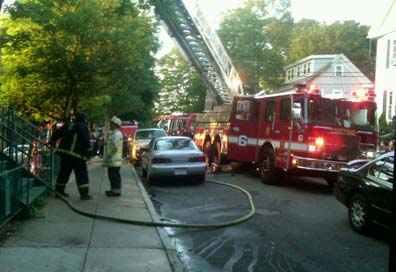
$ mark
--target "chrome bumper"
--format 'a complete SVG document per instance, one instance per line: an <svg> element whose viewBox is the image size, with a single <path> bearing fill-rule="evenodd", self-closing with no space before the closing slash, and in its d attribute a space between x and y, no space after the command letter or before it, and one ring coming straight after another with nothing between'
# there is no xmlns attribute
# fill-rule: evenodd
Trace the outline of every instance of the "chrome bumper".
<svg viewBox="0 0 396 272"><path fill-rule="evenodd" d="M348 162L335 161L327 160L314 159L295 156L292 160L296 163L291 164L298 169L309 170L328 172L333 172L337 173L341 168L348 168Z"/></svg>

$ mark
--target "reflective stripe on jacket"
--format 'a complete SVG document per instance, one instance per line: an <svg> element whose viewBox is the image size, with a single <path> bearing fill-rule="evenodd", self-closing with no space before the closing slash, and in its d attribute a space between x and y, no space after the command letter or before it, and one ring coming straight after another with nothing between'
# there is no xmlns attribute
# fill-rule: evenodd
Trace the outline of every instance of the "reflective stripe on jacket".
<svg viewBox="0 0 396 272"><path fill-rule="evenodd" d="M104 167L120 167L122 164L122 155L123 137L121 131L118 129L116 129L111 132L106 141L105 147L105 151L104 155L103 164Z"/></svg>
<svg viewBox="0 0 396 272"><path fill-rule="evenodd" d="M76 122L74 123L66 124L62 129L62 133L52 139L53 142L56 141L56 138L62 138L59 145L56 149L56 152L65 154L84 160L89 160L90 153L91 149L90 144L89 133L87 125L83 122Z"/></svg>

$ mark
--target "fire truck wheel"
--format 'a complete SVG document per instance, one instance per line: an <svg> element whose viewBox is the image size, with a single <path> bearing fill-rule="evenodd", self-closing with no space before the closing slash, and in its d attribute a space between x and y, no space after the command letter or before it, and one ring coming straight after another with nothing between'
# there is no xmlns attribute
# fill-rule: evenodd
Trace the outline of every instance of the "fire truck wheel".
<svg viewBox="0 0 396 272"><path fill-rule="evenodd" d="M268 147L265 147L260 155L259 166L259 175L263 183L270 184L275 184L276 182L277 171L275 167L275 154L273 148L266 146Z"/></svg>

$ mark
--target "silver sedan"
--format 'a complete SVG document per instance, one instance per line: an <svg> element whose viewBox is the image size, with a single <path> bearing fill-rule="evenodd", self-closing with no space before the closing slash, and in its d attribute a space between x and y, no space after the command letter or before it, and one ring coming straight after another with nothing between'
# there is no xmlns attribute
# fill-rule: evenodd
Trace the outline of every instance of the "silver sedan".
<svg viewBox="0 0 396 272"><path fill-rule="evenodd" d="M149 150L142 155L142 175L147 177L149 183L160 177L195 177L202 183L205 179L205 175L207 167L205 161L205 156L203 152L199 150L199 149L191 138L179 136L168 136L154 139L150 142L148 149Z"/></svg>

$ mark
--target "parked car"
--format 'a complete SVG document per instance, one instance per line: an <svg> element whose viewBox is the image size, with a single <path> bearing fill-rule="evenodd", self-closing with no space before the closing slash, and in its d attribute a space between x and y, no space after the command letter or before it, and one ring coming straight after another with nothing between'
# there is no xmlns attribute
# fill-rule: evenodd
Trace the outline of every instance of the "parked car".
<svg viewBox="0 0 396 272"><path fill-rule="evenodd" d="M13 146L9 147L5 147L3 150L3 153L7 156L13 160L18 164L24 164L28 163L29 154L30 150L30 145L28 144L19 144L15 147Z"/></svg>
<svg viewBox="0 0 396 272"><path fill-rule="evenodd" d="M340 170L334 189L334 194L339 201L348 207L349 221L353 230L363 233L367 231L373 223L379 224L386 227L390 226L392 214L392 192L394 176L394 152L389 152L356 168L344 168Z"/></svg>
<svg viewBox="0 0 396 272"><path fill-rule="evenodd" d="M199 149L191 138L182 136L169 136L153 139L150 143L147 152L144 153L142 157L142 175L147 177L149 183L155 179L162 177L183 177L196 178L199 182L203 182L205 179L205 175L207 167L205 161L205 156L203 152L199 150Z"/></svg>
<svg viewBox="0 0 396 272"><path fill-rule="evenodd" d="M130 149L130 161L135 164L139 164L141 161L141 157L143 152L147 150L149 144L152 139L159 137L167 136L166 132L162 129L152 128L148 128L144 129L139 129L135 131L133 138L129 140Z"/></svg>

